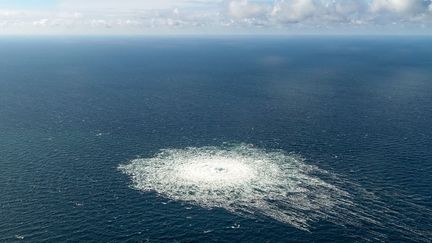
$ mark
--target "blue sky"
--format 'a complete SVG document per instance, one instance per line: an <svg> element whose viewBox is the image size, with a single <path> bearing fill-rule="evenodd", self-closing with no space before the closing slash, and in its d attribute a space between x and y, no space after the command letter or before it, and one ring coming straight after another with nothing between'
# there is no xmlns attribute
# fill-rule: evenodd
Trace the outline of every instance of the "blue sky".
<svg viewBox="0 0 432 243"><path fill-rule="evenodd" d="M0 4L1 8L14 9L35 9L52 8L56 6L56 4L60 1L56 0L0 0Z"/></svg>
<svg viewBox="0 0 432 243"><path fill-rule="evenodd" d="M159 0L155 1L147 0L0 0L0 35L33 34L75 34L84 35L111 34L115 35L192 34L432 34L432 0Z"/></svg>

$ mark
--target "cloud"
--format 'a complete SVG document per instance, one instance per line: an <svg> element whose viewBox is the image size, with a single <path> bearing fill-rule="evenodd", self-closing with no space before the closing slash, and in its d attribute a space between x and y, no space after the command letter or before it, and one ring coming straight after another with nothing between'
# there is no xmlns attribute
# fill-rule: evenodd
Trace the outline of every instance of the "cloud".
<svg viewBox="0 0 432 243"><path fill-rule="evenodd" d="M232 0L234 1L229 1L228 6L228 12L230 16L237 18L252 18L261 16L266 13L268 6L261 4L250 2L247 0Z"/></svg>
<svg viewBox="0 0 432 243"><path fill-rule="evenodd" d="M420 0L373 0L371 4L370 3L370 8L372 12L387 12L408 15L418 14L423 12L427 10L431 3L430 1Z"/></svg>
<svg viewBox="0 0 432 243"><path fill-rule="evenodd" d="M274 33L308 30L315 31L344 29L350 31L362 26L363 30L382 28L387 28L395 31L405 28L410 30L415 29L423 32L432 31L432 0L160 0L156 1L130 0L58 0L55 5L48 8L23 8L7 9L0 4L0 33L37 33L41 32L86 34L91 33L133 34L154 33L177 33L181 32L196 33L236 33L240 32L255 33L259 31Z"/></svg>
<svg viewBox="0 0 432 243"><path fill-rule="evenodd" d="M47 26L49 20L47 19L39 19L41 20L34 21L31 23L35 26L43 26L41 27Z"/></svg>
<svg viewBox="0 0 432 243"><path fill-rule="evenodd" d="M280 0L275 3L271 13L271 16L282 22L299 22L315 16L318 11L319 11L318 7L319 7L317 3L312 0Z"/></svg>
<svg viewBox="0 0 432 243"><path fill-rule="evenodd" d="M59 7L63 9L75 9L96 10L96 11L109 9L114 10L120 11L141 10L155 10L170 9L178 7L192 7L200 5L205 5L214 3L219 2L214 0L201 1L197 0L157 0L153 1L145 0L60 0Z"/></svg>

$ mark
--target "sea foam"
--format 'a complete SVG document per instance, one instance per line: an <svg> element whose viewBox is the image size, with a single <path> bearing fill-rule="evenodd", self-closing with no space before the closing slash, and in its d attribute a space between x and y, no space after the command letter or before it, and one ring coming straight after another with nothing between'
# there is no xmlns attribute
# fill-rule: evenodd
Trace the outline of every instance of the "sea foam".
<svg viewBox="0 0 432 243"><path fill-rule="evenodd" d="M232 212L250 216L255 215L266 216L300 229L307 230L311 223L322 218L335 219L338 214L337 209L351 203L349 193L321 179L320 175L328 175L328 172L306 163L302 157L280 151L268 151L244 144L238 145L227 145L219 147L191 147L183 149L164 149L153 157L136 159L125 165L118 167L132 178L134 188L144 191L154 191L165 197L211 208L215 207L224 208Z"/></svg>

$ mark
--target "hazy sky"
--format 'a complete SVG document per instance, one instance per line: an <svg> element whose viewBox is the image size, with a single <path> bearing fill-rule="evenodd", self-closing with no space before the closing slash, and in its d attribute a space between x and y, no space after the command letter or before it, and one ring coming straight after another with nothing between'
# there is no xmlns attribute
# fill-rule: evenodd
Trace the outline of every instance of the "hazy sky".
<svg viewBox="0 0 432 243"><path fill-rule="evenodd" d="M432 0L175 0L159 0L155 1L147 0L0 0L0 34L77 34L81 35L96 34L148 34L152 35L165 34L324 34L432 34Z"/></svg>

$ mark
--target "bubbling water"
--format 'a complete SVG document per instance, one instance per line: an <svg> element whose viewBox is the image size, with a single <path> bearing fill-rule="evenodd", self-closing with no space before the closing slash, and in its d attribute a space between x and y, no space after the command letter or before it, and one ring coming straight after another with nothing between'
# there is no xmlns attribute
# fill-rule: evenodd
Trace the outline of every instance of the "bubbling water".
<svg viewBox="0 0 432 243"><path fill-rule="evenodd" d="M224 208L232 212L244 215L260 215L269 217L307 231L311 222L324 218L329 219L337 219L338 209L350 203L349 194L336 186L329 183L320 178L320 175L329 175L329 173L314 166L306 164L301 157L281 151L266 151L249 145L241 144L239 145L228 145L221 147L192 147L184 149L168 149L162 150L153 157L136 159L125 165L118 167L132 178L134 188L143 191L154 191L163 196L171 199L183 201L209 208L217 207Z"/></svg>
<svg viewBox="0 0 432 243"><path fill-rule="evenodd" d="M242 162L231 158L216 156L213 157L199 157L195 159L191 159L189 162L179 166L177 172L179 177L186 181L189 181L195 183L205 183L205 185L212 186L223 187L229 185L245 183L256 175L254 169Z"/></svg>

